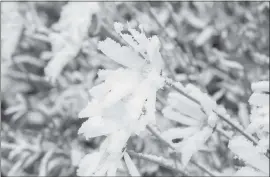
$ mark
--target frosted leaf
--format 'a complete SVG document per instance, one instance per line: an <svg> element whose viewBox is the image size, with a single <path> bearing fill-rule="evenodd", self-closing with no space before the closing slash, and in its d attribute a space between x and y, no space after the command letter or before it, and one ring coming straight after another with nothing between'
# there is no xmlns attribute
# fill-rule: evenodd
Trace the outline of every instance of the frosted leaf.
<svg viewBox="0 0 270 177"><path fill-rule="evenodd" d="M83 158L80 162L79 167L77 170L77 175L80 176L91 176L94 172L98 166L101 159L102 154L99 152L94 152L90 154L88 154L85 156Z"/></svg>
<svg viewBox="0 0 270 177"><path fill-rule="evenodd" d="M167 107L163 109L162 112L166 118L170 119L171 120L176 121L180 123L185 125L196 126L200 124L200 122L192 118L179 113L180 112L173 111L173 108L169 107Z"/></svg>
<svg viewBox="0 0 270 177"><path fill-rule="evenodd" d="M134 68L138 69L142 68L145 64L145 61L134 51L130 48L125 46L121 46L120 44L109 38L105 39L107 40L101 41L100 41L98 45L98 49L102 51L103 53L111 59L120 64L129 68Z"/></svg>
<svg viewBox="0 0 270 177"><path fill-rule="evenodd" d="M126 151L124 154L124 159L126 163L128 169L131 176L141 176L137 168L133 162L132 161L128 153Z"/></svg>
<svg viewBox="0 0 270 177"><path fill-rule="evenodd" d="M269 94L257 93L253 93L249 99L249 103L252 105L257 106L269 105Z"/></svg>
<svg viewBox="0 0 270 177"><path fill-rule="evenodd" d="M235 137L231 140L230 141L228 146L234 154L236 154L239 158L243 159L246 163L260 170L265 173L269 173L269 159L265 156L264 155L259 153L258 149L256 149L251 142L250 142L243 137L242 136L238 136L236 137Z"/></svg>
<svg viewBox="0 0 270 177"><path fill-rule="evenodd" d="M123 125L119 124L121 125L118 124L114 121L110 119L103 119L100 117L92 117L94 118L90 118L85 122L83 123L78 132L80 134L84 134L84 135L87 139L96 137L109 134L115 132L121 128L122 128Z"/></svg>
<svg viewBox="0 0 270 177"><path fill-rule="evenodd" d="M254 169L250 167L242 167L241 169L236 172L233 176L253 176L251 177L258 176L266 176L266 174L261 172L257 171Z"/></svg>
<svg viewBox="0 0 270 177"><path fill-rule="evenodd" d="M161 135L164 139L172 141L173 139L182 138L184 139L189 137L198 131L199 131L199 128L195 127L190 127L186 128L180 127L176 127L178 128L171 128L163 132Z"/></svg>
<svg viewBox="0 0 270 177"><path fill-rule="evenodd" d="M252 83L251 87L252 89L252 91L257 92L269 92L269 81L262 81L258 82Z"/></svg>

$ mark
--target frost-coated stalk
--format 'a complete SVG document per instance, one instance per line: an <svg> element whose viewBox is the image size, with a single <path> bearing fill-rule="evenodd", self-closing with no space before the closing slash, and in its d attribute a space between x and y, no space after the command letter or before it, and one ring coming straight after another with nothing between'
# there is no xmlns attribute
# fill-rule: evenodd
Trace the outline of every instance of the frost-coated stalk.
<svg viewBox="0 0 270 177"><path fill-rule="evenodd" d="M153 155L138 153L137 153L133 151L128 150L127 153L134 157L135 157L149 161L153 162L154 163L159 164L161 166L174 171L175 172L182 174L184 176L191 176L187 174L188 173L183 170L178 169L180 168L175 168L175 166L174 162L169 160L170 159L166 159L162 157L160 157Z"/></svg>

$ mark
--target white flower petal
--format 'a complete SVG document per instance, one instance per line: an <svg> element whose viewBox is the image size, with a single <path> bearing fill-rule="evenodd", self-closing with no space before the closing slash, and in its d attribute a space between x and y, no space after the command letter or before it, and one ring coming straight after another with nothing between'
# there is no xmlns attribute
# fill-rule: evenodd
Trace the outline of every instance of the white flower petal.
<svg viewBox="0 0 270 177"><path fill-rule="evenodd" d="M253 176L251 177L260 176L266 176L267 174L262 173L258 171L257 171L254 169L250 167L242 167L241 169L236 172L233 176L239 177L240 176Z"/></svg>
<svg viewBox="0 0 270 177"><path fill-rule="evenodd" d="M92 100L92 102L88 102L88 105L81 111L80 112L78 116L80 118L85 118L94 116L98 116L101 115L103 109L102 105L97 102L96 100Z"/></svg>
<svg viewBox="0 0 270 177"><path fill-rule="evenodd" d="M160 72L162 68L163 62L163 60L159 51L160 47L160 42L157 36L152 36L154 37L150 38L150 41L147 47L147 51L148 59L149 59L151 63L157 71L158 72Z"/></svg>
<svg viewBox="0 0 270 177"><path fill-rule="evenodd" d="M173 108L169 107L167 107L163 109L162 112L166 118L167 118L171 120L176 121L182 124L187 125L193 126L197 126L201 123L197 120L182 114L173 110Z"/></svg>
<svg viewBox="0 0 270 177"><path fill-rule="evenodd" d="M80 176L91 176L95 171L98 167L99 163L101 159L102 154L99 152L94 152L90 154L88 154L85 156L83 158L80 162L79 167L77 170L77 175Z"/></svg>
<svg viewBox="0 0 270 177"><path fill-rule="evenodd" d="M179 149L182 155L182 162L183 166L186 166L190 160L193 154L197 152L198 150L202 148L204 144L211 135L212 133L212 129L207 127L202 130L203 131L198 132L194 135L189 138L183 142L181 143L184 145L180 146L180 149Z"/></svg>
<svg viewBox="0 0 270 177"><path fill-rule="evenodd" d="M134 51L131 48L124 46L121 47L121 45L117 43L113 40L109 38L108 38L104 41L99 42L98 47L103 53L116 62L120 64L129 68L139 69L143 67L145 65L145 61Z"/></svg>
<svg viewBox="0 0 270 177"><path fill-rule="evenodd" d="M189 137L198 131L199 131L199 128L195 127L181 128L183 127L179 127L175 128L171 128L163 132L161 135L164 139L172 141L174 139L180 138L184 139Z"/></svg>
<svg viewBox="0 0 270 177"><path fill-rule="evenodd" d="M269 173L269 159L265 156L263 154L259 153L258 149L256 149L251 142L250 142L243 137L242 136L238 136L229 141L229 145L228 145L232 152L238 156L242 159L248 164L260 170L265 173Z"/></svg>
<svg viewBox="0 0 270 177"><path fill-rule="evenodd" d="M141 176L137 168L131 159L128 153L126 151L124 154L124 159L126 163L128 169L131 176Z"/></svg>
<svg viewBox="0 0 270 177"><path fill-rule="evenodd" d="M269 81L262 81L258 82L252 83L251 87L253 92L269 92Z"/></svg>
<svg viewBox="0 0 270 177"><path fill-rule="evenodd" d="M107 176L116 176L116 174L118 167L117 169L117 164L113 164L108 170L107 172Z"/></svg>
<svg viewBox="0 0 270 177"><path fill-rule="evenodd" d="M269 105L269 94L257 93L253 93L250 98L249 101L250 105L259 106Z"/></svg>
<svg viewBox="0 0 270 177"><path fill-rule="evenodd" d="M91 138L106 135L115 132L124 126L121 123L120 125L115 122L115 121L108 119L103 119L100 117L92 117L94 118L90 118L85 122L83 123L78 132L80 134L84 134L84 135L87 139Z"/></svg>

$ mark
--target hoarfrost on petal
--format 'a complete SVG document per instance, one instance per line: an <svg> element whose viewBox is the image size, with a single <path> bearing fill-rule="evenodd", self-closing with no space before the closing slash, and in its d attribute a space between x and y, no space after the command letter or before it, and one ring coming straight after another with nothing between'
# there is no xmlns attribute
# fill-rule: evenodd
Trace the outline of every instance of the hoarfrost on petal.
<svg viewBox="0 0 270 177"><path fill-rule="evenodd" d="M92 138L104 135L110 134L117 131L117 130L121 129L123 125L120 125L115 122L115 121L108 119L103 119L100 117L92 117L94 118L90 118L85 122L83 123L78 132L80 134L84 134L84 135L88 140L88 138Z"/></svg>
<svg viewBox="0 0 270 177"><path fill-rule="evenodd" d="M145 65L145 61L134 51L130 48L125 46L121 46L121 45L110 38L108 38L103 41L100 41L98 45L98 49L100 50L107 56L111 59L120 64L124 66L129 68L140 69Z"/></svg>
<svg viewBox="0 0 270 177"><path fill-rule="evenodd" d="M124 154L124 159L126 163L128 169L131 176L141 176L137 168L131 159L128 153L126 151Z"/></svg>
<svg viewBox="0 0 270 177"><path fill-rule="evenodd" d="M242 159L248 164L260 170L265 173L269 173L269 159L258 151L258 149L250 142L243 137L242 136L238 136L229 141L229 145L228 145L232 152Z"/></svg>
<svg viewBox="0 0 270 177"><path fill-rule="evenodd" d="M81 162L80 160L79 168L77 170L77 175L80 176L91 176L97 168L101 159L102 154L99 152L95 152L88 154L82 158Z"/></svg>
<svg viewBox="0 0 270 177"><path fill-rule="evenodd" d="M261 172L257 171L254 169L250 167L246 166L247 167L243 167L234 174L233 176L237 177L238 176L253 176L251 177L258 176L266 176L266 174Z"/></svg>
<svg viewBox="0 0 270 177"><path fill-rule="evenodd" d="M269 92L269 81L259 81L261 82L256 82L252 83L251 87L253 92Z"/></svg>
<svg viewBox="0 0 270 177"><path fill-rule="evenodd" d="M253 93L249 99L250 106L251 105L256 106L260 106L269 105L269 94L257 93Z"/></svg>

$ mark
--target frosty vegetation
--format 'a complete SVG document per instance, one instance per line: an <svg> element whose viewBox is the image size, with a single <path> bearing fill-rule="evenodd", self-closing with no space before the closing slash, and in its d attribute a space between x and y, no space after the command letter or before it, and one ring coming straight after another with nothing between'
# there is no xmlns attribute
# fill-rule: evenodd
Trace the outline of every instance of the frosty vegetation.
<svg viewBox="0 0 270 177"><path fill-rule="evenodd" d="M138 2L71 2L5 2L1 4L1 88L2 114L1 163L1 175L6 176L27 176L31 175L46 176L181 176L269 176L269 38L265 37L269 29L269 18L265 17L269 12L269 4L263 2L242 4L238 2L160 2L156 3ZM133 14L127 19L125 14ZM217 36L220 41L216 43Z"/></svg>

